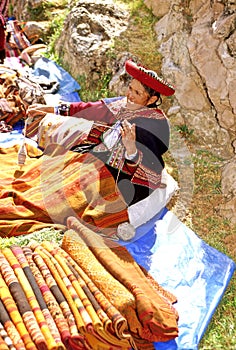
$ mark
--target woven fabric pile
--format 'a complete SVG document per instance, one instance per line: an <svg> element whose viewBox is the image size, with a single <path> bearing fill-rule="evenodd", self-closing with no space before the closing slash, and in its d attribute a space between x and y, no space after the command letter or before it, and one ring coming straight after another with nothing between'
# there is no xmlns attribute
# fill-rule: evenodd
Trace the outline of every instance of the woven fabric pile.
<svg viewBox="0 0 236 350"><path fill-rule="evenodd" d="M176 300L174 296L166 291L155 282L148 273L137 264L125 248L120 246L109 247L104 241L76 220L70 219L77 230L69 229L65 233L61 245L47 241L40 243L33 241L27 246L14 246L3 248L0 252L0 349L61 349L101 349L125 349L154 349L152 341L164 341L175 338L178 334L177 322L178 316L172 304Z"/></svg>

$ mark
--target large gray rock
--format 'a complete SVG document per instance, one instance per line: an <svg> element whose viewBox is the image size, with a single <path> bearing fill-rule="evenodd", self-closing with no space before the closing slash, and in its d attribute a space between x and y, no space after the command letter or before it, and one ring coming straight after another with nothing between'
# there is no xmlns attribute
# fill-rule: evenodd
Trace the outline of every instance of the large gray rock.
<svg viewBox="0 0 236 350"><path fill-rule="evenodd" d="M66 19L63 31L59 39L56 44L56 50L62 60L68 68L68 69L75 79L84 74L91 82L96 82L101 78L101 74L106 72L109 62L107 55L108 51L112 45L113 39L118 36L127 28L129 15L126 10L110 0L82 0L75 6L74 6Z"/></svg>
<svg viewBox="0 0 236 350"><path fill-rule="evenodd" d="M236 22L236 2L229 0L216 1L206 0L199 0L191 1L188 8L182 2L171 1L170 6L166 4L169 10L164 12L162 17L158 9L162 4L162 0L145 0L146 4L154 13L160 17L155 28L157 34L158 50L163 54L162 67L162 74L176 84L176 91L174 105L171 109L171 122L186 124L189 129L194 129L194 135L198 138L200 146L211 147L212 151L224 157L228 161L222 173L222 190L225 201L219 207L219 213L228 218L235 223L236 219L236 183L235 179L236 127Z"/></svg>
<svg viewBox="0 0 236 350"><path fill-rule="evenodd" d="M32 19L32 17L34 13L34 11L38 11L39 8L43 9L43 8L45 1L46 0L11 0L11 6L13 10L13 15L20 21L26 21Z"/></svg>
<svg viewBox="0 0 236 350"><path fill-rule="evenodd" d="M174 6L170 8L169 12L157 22L156 29L159 48L163 56L162 67L163 75L170 78L176 85L175 103L181 106L177 119L181 113L183 123L188 125L189 129L194 129L194 134L204 144L210 145L223 156L229 158L233 156L234 150L231 144L235 137L236 124L235 103L236 96L233 92L235 84L236 62L234 51L234 41L232 36L235 31L235 14L225 15L225 5L217 3L217 16L209 1L198 1L190 2L192 7L188 9ZM161 1L154 1L156 6L160 5Z"/></svg>

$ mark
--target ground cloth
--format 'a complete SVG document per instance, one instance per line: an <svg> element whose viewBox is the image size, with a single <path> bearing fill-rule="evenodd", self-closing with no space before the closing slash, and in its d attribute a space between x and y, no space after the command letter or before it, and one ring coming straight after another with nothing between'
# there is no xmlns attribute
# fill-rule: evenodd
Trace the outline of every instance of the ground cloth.
<svg viewBox="0 0 236 350"><path fill-rule="evenodd" d="M71 75L55 62L46 58L47 57L42 57L37 60L32 69L32 74L37 77L41 77L43 76L53 81L57 81L59 84L59 89L56 93L48 95L48 100L50 105L58 102L62 100L71 102L76 101L80 101L80 97L78 93L80 89L80 86L77 81L72 78Z"/></svg>
<svg viewBox="0 0 236 350"><path fill-rule="evenodd" d="M175 305L180 317L178 322L179 328L179 336L174 340L166 342L159 342L154 344L156 350L197 350L200 342L223 295L234 273L236 266L235 262L226 255L208 245L183 223L170 211L165 208L147 223L139 227L136 231L137 239L130 243L123 243L137 262L146 268L153 277L165 288L176 296L178 301Z"/></svg>

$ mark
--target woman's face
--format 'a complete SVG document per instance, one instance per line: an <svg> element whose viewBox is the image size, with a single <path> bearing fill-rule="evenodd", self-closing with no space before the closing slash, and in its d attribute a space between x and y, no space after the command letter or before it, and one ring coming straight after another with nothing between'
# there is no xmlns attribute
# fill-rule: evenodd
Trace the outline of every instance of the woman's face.
<svg viewBox="0 0 236 350"><path fill-rule="evenodd" d="M129 108L135 109L135 106L138 105L137 108L141 106L146 106L150 98L149 94L148 93L145 89L141 82L133 78L129 85L126 93L127 101L127 107L131 107Z"/></svg>

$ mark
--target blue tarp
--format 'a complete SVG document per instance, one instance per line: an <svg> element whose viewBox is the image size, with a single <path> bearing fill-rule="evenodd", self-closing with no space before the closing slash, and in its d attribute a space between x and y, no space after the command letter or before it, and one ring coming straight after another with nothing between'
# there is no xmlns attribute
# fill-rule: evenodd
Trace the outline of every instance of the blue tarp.
<svg viewBox="0 0 236 350"><path fill-rule="evenodd" d="M80 101L80 98L78 92L80 90L80 86L77 81L72 78L71 75L55 62L44 57L40 57L35 63L33 69L32 74L36 76L43 76L47 78L52 81L56 81L60 84L59 89L55 95L59 96L61 100L64 100L69 102Z"/></svg>
<svg viewBox="0 0 236 350"><path fill-rule="evenodd" d="M140 238L132 243L126 244L127 248L138 263L147 269L156 280L160 284L166 289L173 293L179 301L174 305L179 313L179 337L175 340L163 343L155 343L155 349L162 350L194 350L198 349L198 345L227 287L236 267L234 262L227 256L207 244L201 239L189 228L184 224L171 212L164 208L156 217L146 224L141 226L136 230Z"/></svg>

